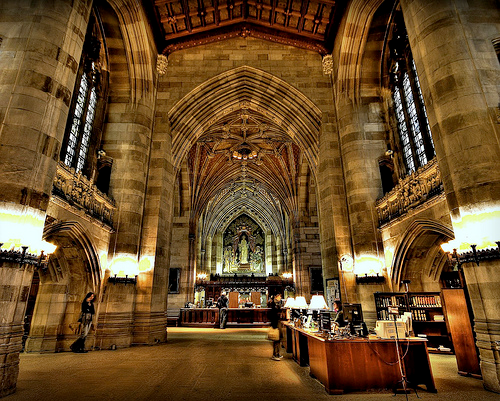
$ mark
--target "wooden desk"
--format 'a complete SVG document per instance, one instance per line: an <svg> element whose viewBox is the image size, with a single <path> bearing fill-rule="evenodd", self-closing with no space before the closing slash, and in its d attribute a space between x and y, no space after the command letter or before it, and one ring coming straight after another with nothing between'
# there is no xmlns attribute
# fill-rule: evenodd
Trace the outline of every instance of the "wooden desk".
<svg viewBox="0 0 500 401"><path fill-rule="evenodd" d="M361 338L334 340L327 340L301 329L285 323L287 330L300 333L298 339L301 335L307 339L307 350L311 376L315 377L322 383L329 394L341 394L347 391L361 391L373 389L390 389L394 390L402 388L400 370L397 360L396 344L394 340L370 339ZM426 386L427 391L436 392L425 339L412 338L408 340L401 340L399 345L407 379L409 383L408 387L414 388L422 384ZM302 362L301 355L304 349L300 342L294 344L294 358L298 363ZM296 333L291 337L296 337Z"/></svg>
<svg viewBox="0 0 500 401"><path fill-rule="evenodd" d="M228 315L227 326L247 326L260 327L269 325L268 314L269 308L228 308ZM189 326L208 327L217 325L219 321L219 310L216 308L181 308L180 313L180 326Z"/></svg>

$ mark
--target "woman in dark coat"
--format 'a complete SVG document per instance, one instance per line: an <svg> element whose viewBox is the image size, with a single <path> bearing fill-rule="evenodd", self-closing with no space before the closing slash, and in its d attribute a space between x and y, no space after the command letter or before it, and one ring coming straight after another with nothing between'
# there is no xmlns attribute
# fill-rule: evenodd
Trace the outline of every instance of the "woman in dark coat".
<svg viewBox="0 0 500 401"><path fill-rule="evenodd" d="M272 329L279 329L279 321L280 313L281 305L280 307L281 295L277 294L269 300L267 307L270 308L269 312L268 317L270 321ZM278 361L284 358L280 354L280 340L278 334L278 339L273 339L273 354L272 359Z"/></svg>
<svg viewBox="0 0 500 401"><path fill-rule="evenodd" d="M87 352L85 349L85 341L88 334L90 330L92 323L92 318L95 313L94 303L95 295L93 292L89 292L85 297L81 305L81 313L79 321L81 322L81 329L80 336L70 347L72 351L78 353L82 353Z"/></svg>

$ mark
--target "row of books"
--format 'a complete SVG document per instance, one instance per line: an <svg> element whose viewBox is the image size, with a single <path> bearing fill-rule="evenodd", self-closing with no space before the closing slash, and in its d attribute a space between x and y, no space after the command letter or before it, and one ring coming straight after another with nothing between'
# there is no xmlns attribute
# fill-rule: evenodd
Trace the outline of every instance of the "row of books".
<svg viewBox="0 0 500 401"><path fill-rule="evenodd" d="M391 306L406 307L406 305L404 297L387 297L383 298L376 298L376 306L380 308Z"/></svg>
<svg viewBox="0 0 500 401"><path fill-rule="evenodd" d="M410 300L410 306L419 307L442 307L440 295L426 296L422 296L418 295L420 296L411 296L409 302Z"/></svg>

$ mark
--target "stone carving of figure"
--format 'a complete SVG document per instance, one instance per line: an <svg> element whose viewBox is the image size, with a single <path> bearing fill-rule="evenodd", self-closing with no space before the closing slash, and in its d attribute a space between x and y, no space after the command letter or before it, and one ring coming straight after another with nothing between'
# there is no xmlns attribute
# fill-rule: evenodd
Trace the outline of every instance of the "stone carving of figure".
<svg viewBox="0 0 500 401"><path fill-rule="evenodd" d="M260 246L256 246L256 248L255 252L251 255L252 271L259 272L262 270L262 263L263 263L261 247Z"/></svg>
<svg viewBox="0 0 500 401"><path fill-rule="evenodd" d="M231 271L232 257L232 250L231 246L227 246L224 250L224 263L223 272L229 272Z"/></svg>
<svg viewBox="0 0 500 401"><path fill-rule="evenodd" d="M240 257L240 264L247 264L248 262L248 245L247 241L245 237L243 237L238 247L239 247Z"/></svg>

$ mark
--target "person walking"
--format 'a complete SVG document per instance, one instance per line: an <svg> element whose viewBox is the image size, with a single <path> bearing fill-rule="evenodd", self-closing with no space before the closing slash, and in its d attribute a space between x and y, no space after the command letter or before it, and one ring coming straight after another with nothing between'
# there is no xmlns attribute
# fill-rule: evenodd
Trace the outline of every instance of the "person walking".
<svg viewBox="0 0 500 401"><path fill-rule="evenodd" d="M87 352L85 349L85 341L88 334L91 328L93 315L95 314L94 302L95 296L94 292L89 292L85 297L81 305L81 312L79 320L81 324L80 329L80 336L70 347L73 352L78 353L83 353Z"/></svg>
<svg viewBox="0 0 500 401"><path fill-rule="evenodd" d="M280 340L279 321L281 306L281 295L277 293L274 297L273 295L268 302L269 313L268 316L271 324L271 328L269 329L268 338L269 340L273 341L273 353L272 360L279 361L284 357L280 355Z"/></svg>
<svg viewBox="0 0 500 401"><path fill-rule="evenodd" d="M222 292L220 297L218 298L216 306L218 307L219 311L219 325L220 329L224 329L227 327L225 327L227 322L228 308L229 301L227 295L226 297L226 292Z"/></svg>

